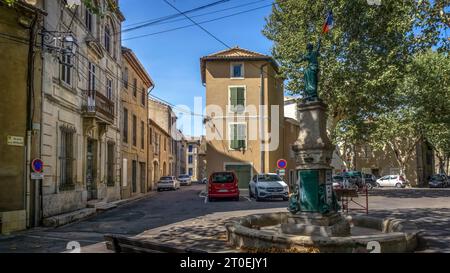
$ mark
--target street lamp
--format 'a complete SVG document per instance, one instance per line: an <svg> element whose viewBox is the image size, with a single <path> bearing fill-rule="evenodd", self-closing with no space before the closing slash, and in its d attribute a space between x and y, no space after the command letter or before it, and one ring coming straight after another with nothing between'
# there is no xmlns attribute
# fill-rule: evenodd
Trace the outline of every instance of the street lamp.
<svg viewBox="0 0 450 273"><path fill-rule="evenodd" d="M74 55L76 54L78 49L78 45L76 40L72 34L68 34L70 35L65 36L63 42L63 47L66 54L68 53Z"/></svg>

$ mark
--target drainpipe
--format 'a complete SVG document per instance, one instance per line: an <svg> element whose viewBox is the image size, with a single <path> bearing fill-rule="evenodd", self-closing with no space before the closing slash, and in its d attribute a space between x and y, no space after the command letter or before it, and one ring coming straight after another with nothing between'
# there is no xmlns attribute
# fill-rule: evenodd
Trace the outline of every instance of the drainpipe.
<svg viewBox="0 0 450 273"><path fill-rule="evenodd" d="M264 74L264 67L268 66L266 64L262 64L260 68L261 87L260 94L260 114L259 112L260 120L260 126L259 124L260 130L260 137L261 143L260 147L261 151L261 156L260 161L261 163L260 168L260 172L263 173L265 172L265 147L266 149L265 140L265 124L264 119L265 111L262 111L262 106L265 105L265 98L264 91L265 93Z"/></svg>
<svg viewBox="0 0 450 273"><path fill-rule="evenodd" d="M145 189L145 192L149 192L149 186L148 181L153 179L154 175L153 176L153 177L149 177L149 169L152 168L153 168L153 162L150 163L150 151L149 151L151 135L149 135L150 132L148 126L149 128L149 121L150 117L149 112L149 105L148 98L150 94L154 89L155 88L155 84L154 83L150 83L152 84L150 88L147 93L147 99L146 103L147 107L147 129L147 175L147 186L146 184L147 189ZM154 183L154 181L152 181L152 182L150 186L151 191L153 191ZM151 168L150 166L151 164Z"/></svg>

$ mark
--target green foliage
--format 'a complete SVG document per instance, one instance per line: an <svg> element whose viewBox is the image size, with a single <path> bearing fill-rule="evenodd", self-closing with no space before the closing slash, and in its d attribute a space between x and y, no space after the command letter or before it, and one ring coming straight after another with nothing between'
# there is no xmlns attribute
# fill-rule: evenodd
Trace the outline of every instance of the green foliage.
<svg viewBox="0 0 450 273"><path fill-rule="evenodd" d="M306 50L307 43L317 43L327 12L333 10L336 25L331 32L322 38L322 52L319 90L320 96L330 107L330 133L335 143L350 147L363 142L369 142L380 149L389 146L394 149L399 161L407 160L410 154L400 154L404 151L410 152L419 139L433 130L447 126L446 119L450 112L446 106L450 105L448 85L448 61L444 64L441 59L447 57L450 41L446 33L450 31L450 0L423 1L419 0L395 1L382 1L382 5L368 5L366 0L311 1L307 0L277 0L263 32L270 40L274 41L273 55L280 63L282 76L288 80L286 88L288 92L301 95L304 88L302 71L306 64L297 62ZM429 117L440 116L440 121L433 121L434 126L424 126L432 121ZM432 47L441 53L426 51Z"/></svg>

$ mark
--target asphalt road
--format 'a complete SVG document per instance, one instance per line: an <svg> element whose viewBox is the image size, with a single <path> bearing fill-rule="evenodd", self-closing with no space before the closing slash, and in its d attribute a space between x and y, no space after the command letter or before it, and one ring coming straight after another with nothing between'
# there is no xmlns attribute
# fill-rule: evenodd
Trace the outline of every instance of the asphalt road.
<svg viewBox="0 0 450 273"><path fill-rule="evenodd" d="M250 212L255 213L266 211L285 211L289 203L281 201L257 202L248 198L248 193L244 191L239 202L233 201L223 201L208 203L200 193L205 187L204 185L194 185L175 192L166 192L156 193L144 199L123 205L79 222L57 228L39 228L19 233L9 236L0 236L0 253L54 253L66 251L68 242L76 241L83 247L92 246L104 241L104 234L118 234L128 236L133 236L141 234L145 231L149 234L155 234L162 240L170 240L175 236L186 237L188 231L192 231L192 241L199 240L212 234L219 234L223 228L221 223L231 217L238 217ZM378 189L370 192L370 216L393 217L413 221L423 230L426 238L430 243L431 250L439 252L450 252L450 189Z"/></svg>
<svg viewBox="0 0 450 273"><path fill-rule="evenodd" d="M56 228L39 228L15 234L11 236L0 236L0 253L53 253L66 251L67 244L72 241L79 242L82 247L102 242L105 234L117 234L129 236L137 235L145 231L218 212L278 208L282 209L287 208L287 202L279 201L273 201L261 203L249 200L245 191L241 196L240 201L219 201L211 203L205 202L205 197L199 195L206 185L194 185L187 187L183 187L178 191L169 191L158 193L147 198L123 205L79 222Z"/></svg>

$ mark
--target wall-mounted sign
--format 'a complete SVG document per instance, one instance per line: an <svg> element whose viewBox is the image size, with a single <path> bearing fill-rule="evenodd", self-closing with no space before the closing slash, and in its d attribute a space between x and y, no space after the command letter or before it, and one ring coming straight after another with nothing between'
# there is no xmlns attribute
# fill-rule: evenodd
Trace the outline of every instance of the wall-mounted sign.
<svg viewBox="0 0 450 273"><path fill-rule="evenodd" d="M287 167L287 161L283 159L280 159L279 161L278 159L277 166L279 169L286 169Z"/></svg>
<svg viewBox="0 0 450 273"><path fill-rule="evenodd" d="M280 176L286 176L286 170L282 169L278 170L277 169L277 174Z"/></svg>
<svg viewBox="0 0 450 273"><path fill-rule="evenodd" d="M20 147L24 146L24 137L16 136L8 136L7 139L7 144L10 146L16 146Z"/></svg>
<svg viewBox="0 0 450 273"><path fill-rule="evenodd" d="M44 174L42 173L37 173L33 172L32 174L31 172L31 180L43 180L44 178Z"/></svg>
<svg viewBox="0 0 450 273"><path fill-rule="evenodd" d="M44 164L42 160L40 159L35 159L34 161L33 159L31 166L32 170L36 173L41 173L43 172L43 168Z"/></svg>

